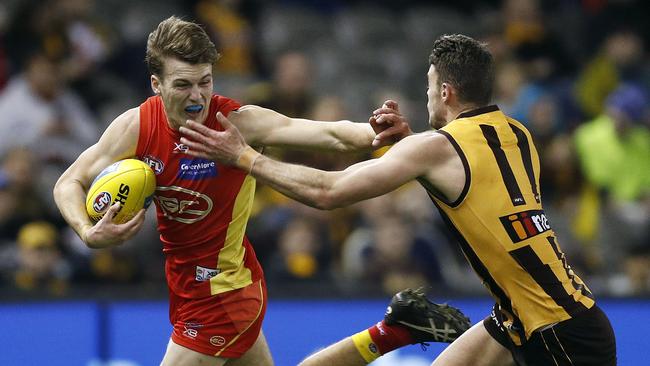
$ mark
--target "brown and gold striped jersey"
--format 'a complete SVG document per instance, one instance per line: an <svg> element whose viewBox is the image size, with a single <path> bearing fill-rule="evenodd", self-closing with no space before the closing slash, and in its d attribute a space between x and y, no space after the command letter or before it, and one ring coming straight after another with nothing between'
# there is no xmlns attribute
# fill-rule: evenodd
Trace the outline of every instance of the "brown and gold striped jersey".
<svg viewBox="0 0 650 366"><path fill-rule="evenodd" d="M522 124L506 116L494 105L464 113L437 132L446 136L461 157L466 175L466 182L460 197L453 203L441 196L424 178L419 180L431 197L447 224L457 237L464 255L497 302L498 306L506 319L504 323L515 343L520 345L523 338L527 339L535 330L570 318L594 305L593 296L583 282L569 266L541 205L539 186L540 165L538 155L529 132Z"/></svg>

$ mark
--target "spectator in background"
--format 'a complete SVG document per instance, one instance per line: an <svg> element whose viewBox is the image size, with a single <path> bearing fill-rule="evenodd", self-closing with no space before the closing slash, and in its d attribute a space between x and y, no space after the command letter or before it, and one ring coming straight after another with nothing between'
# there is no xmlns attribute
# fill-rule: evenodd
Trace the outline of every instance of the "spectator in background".
<svg viewBox="0 0 650 366"><path fill-rule="evenodd" d="M358 207L360 218L342 246L340 286L350 291L358 291L361 287L389 295L407 287L415 288L423 286L434 286L438 291L448 287L442 276L438 254L442 253L450 260L456 260L446 256L450 253L443 250L439 253L433 241L437 239L431 232L431 204L425 193L421 192L418 186L409 184L395 192L358 203L352 207ZM451 272L457 269L456 263L448 263Z"/></svg>
<svg viewBox="0 0 650 366"><path fill-rule="evenodd" d="M60 296L66 294L68 287L68 280L71 274L71 268L62 255L58 247L58 233L56 228L50 223L43 221L36 221L23 225L18 232L15 247L4 249L2 255L3 259L2 264L4 274L13 287L21 291L33 294L47 293L51 295Z"/></svg>
<svg viewBox="0 0 650 366"><path fill-rule="evenodd" d="M242 16L240 9L246 1L236 0L201 0L196 4L195 11L199 21L203 23L207 31L222 55L214 70L220 74L246 76L256 75L256 67L254 58L253 31L248 19Z"/></svg>
<svg viewBox="0 0 650 366"><path fill-rule="evenodd" d="M295 216L285 227L280 234L278 241L278 247L274 254L266 271L269 282L285 283L308 282L315 283L328 281L330 276L329 271L329 251L326 232L325 234L319 221L303 216Z"/></svg>
<svg viewBox="0 0 650 366"><path fill-rule="evenodd" d="M422 238L416 237L412 225L399 215L392 217L382 217L372 229L372 236L366 247L362 269L367 283L379 283L384 294L393 294L405 288L411 288L428 287L432 285L440 285L442 281L438 259L430 243Z"/></svg>
<svg viewBox="0 0 650 366"><path fill-rule="evenodd" d="M650 136L650 131L644 123L647 118L649 102L647 92L638 86L626 84L621 86L608 96L604 113L581 126L576 132L575 138L577 151L585 175L590 183L606 190L615 201L622 202L638 201L650 195Z"/></svg>
<svg viewBox="0 0 650 366"><path fill-rule="evenodd" d="M587 241L597 241L603 258L607 258L607 269L617 271L622 263L628 278L624 285L618 284L611 289L625 293L638 293L650 290L650 273L646 270L638 271L650 263L650 179L650 131L643 121L647 121L649 101L647 92L639 86L624 84L608 96L604 113L581 126L575 133L575 147L582 171L588 185L583 196L582 212L577 217L579 221L578 230L583 230L577 234ZM598 195L591 186L604 192L604 196ZM600 227L599 222L608 223ZM616 243L616 247L612 247L612 243Z"/></svg>
<svg viewBox="0 0 650 366"><path fill-rule="evenodd" d="M101 68L113 54L116 43L116 36L107 23L108 19L95 12L95 0L55 0L55 5L59 12L58 19L60 29L68 45L66 58L63 64L63 73L71 88L76 91L89 107L94 110L99 109L116 97L116 76Z"/></svg>
<svg viewBox="0 0 650 366"><path fill-rule="evenodd" d="M42 194L39 191L41 166L31 150L24 148L15 148L8 151L0 158L0 182L3 198L0 211L5 211L4 215L0 212L0 236L7 238L15 238L18 228L31 221L41 219L52 219Z"/></svg>
<svg viewBox="0 0 650 366"><path fill-rule="evenodd" d="M564 40L567 36L561 33L565 29L555 30L549 23L549 18L544 14L541 0L509 0L504 2L502 11L505 24L503 36L511 48L511 55L523 73L524 79L515 98L511 102L509 111L512 116L526 125L537 139L548 138L549 133L555 133L579 122L573 100L572 80L571 76L576 67L573 57L569 54ZM544 117L541 122L539 117Z"/></svg>
<svg viewBox="0 0 650 366"><path fill-rule="evenodd" d="M7 52L6 50L5 31L8 21L8 11L7 7L4 2L0 4L0 91L3 89L9 76L9 64Z"/></svg>
<svg viewBox="0 0 650 366"><path fill-rule="evenodd" d="M42 174L42 184L48 193L61 172L88 146L94 142L99 134L98 127L92 115L78 95L68 88L62 76L62 60L49 57L42 49L34 49L28 59L24 72L12 78L0 96L0 114L3 118L0 122L0 157L6 155L12 148L25 147L35 154L34 163ZM46 194L48 199L52 207L51 194Z"/></svg>
<svg viewBox="0 0 650 366"><path fill-rule="evenodd" d="M313 107L315 103L311 88L312 86L311 66L309 60L303 53L296 51L291 51L282 55L276 60L273 72L273 76L271 84L257 86L251 90L251 94L249 97L251 103L267 108L275 110L283 114L293 116L296 118L306 118L309 112Z"/></svg>
<svg viewBox="0 0 650 366"><path fill-rule="evenodd" d="M526 81L524 72L519 62L513 59L509 59L500 64L496 62L495 79L495 99L504 110L510 112L517 101L519 90Z"/></svg>
<svg viewBox="0 0 650 366"><path fill-rule="evenodd" d="M578 76L575 87L575 96L583 112L589 117L596 117L603 112L607 96L616 89L621 82L627 82L639 79L643 72L644 62L644 50L643 41L638 33L628 30L621 30L609 34L603 42L601 48L593 58L588 61Z"/></svg>
<svg viewBox="0 0 650 366"><path fill-rule="evenodd" d="M7 47L16 68L29 62L33 53L33 48L39 48L47 58L59 60L58 77L78 92L87 104L97 108L110 92L99 80L105 80L103 73L95 73L98 69L111 54L114 43L114 38L107 25L103 23L102 18L94 16L95 0L29 0L19 2L14 10L13 19L7 30Z"/></svg>
<svg viewBox="0 0 650 366"><path fill-rule="evenodd" d="M0 246L3 246L13 238L15 233L15 224L14 220L16 219L15 211L18 205L18 198L11 189L11 184L7 175L4 170L0 169Z"/></svg>
<svg viewBox="0 0 650 366"><path fill-rule="evenodd" d="M57 160L66 165L73 161L84 148L94 142L98 135L98 131L92 115L81 100L79 96L66 87L66 82L62 77L61 60L49 57L42 49L34 49L28 59L24 72L11 79L5 90L0 96L0 113L3 117L0 126L0 154L6 153L10 147L24 146L34 149L45 160Z"/></svg>

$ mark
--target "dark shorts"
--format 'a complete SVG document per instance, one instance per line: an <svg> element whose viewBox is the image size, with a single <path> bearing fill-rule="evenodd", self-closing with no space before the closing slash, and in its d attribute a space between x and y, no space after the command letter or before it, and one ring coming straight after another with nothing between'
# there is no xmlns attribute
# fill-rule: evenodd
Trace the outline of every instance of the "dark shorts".
<svg viewBox="0 0 650 366"><path fill-rule="evenodd" d="M607 317L599 307L595 305L590 309L586 310L575 317L559 323L542 331L535 331L527 341L520 346L514 344L503 327L498 310L484 320L484 325L490 335L502 345L510 350L517 365L522 366L544 366L553 365L562 366L566 365L579 366L613 366L617 365L615 337L610 323Z"/></svg>
<svg viewBox="0 0 650 366"><path fill-rule="evenodd" d="M201 299L186 299L170 294L170 318L173 328L171 339L175 343L203 354L227 358L238 358L251 348L259 336L266 309L267 301L266 287L262 279L246 287Z"/></svg>

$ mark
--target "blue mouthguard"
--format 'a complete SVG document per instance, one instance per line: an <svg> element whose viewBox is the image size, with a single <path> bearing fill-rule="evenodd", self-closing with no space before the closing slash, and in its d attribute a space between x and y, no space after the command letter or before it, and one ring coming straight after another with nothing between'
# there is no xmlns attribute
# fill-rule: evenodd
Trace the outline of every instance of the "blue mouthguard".
<svg viewBox="0 0 650 366"><path fill-rule="evenodd" d="M194 113L202 111L203 107L202 105L192 105L185 108L185 111L190 113Z"/></svg>

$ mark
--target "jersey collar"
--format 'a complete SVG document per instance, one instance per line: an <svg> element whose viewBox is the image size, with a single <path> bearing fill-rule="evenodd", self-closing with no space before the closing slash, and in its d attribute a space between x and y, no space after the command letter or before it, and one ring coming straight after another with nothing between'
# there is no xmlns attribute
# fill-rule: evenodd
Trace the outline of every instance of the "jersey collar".
<svg viewBox="0 0 650 366"><path fill-rule="evenodd" d="M494 112L499 110L498 106L496 105L490 105L488 106L480 107L472 110L463 112L456 117L456 119L471 117L486 113Z"/></svg>

